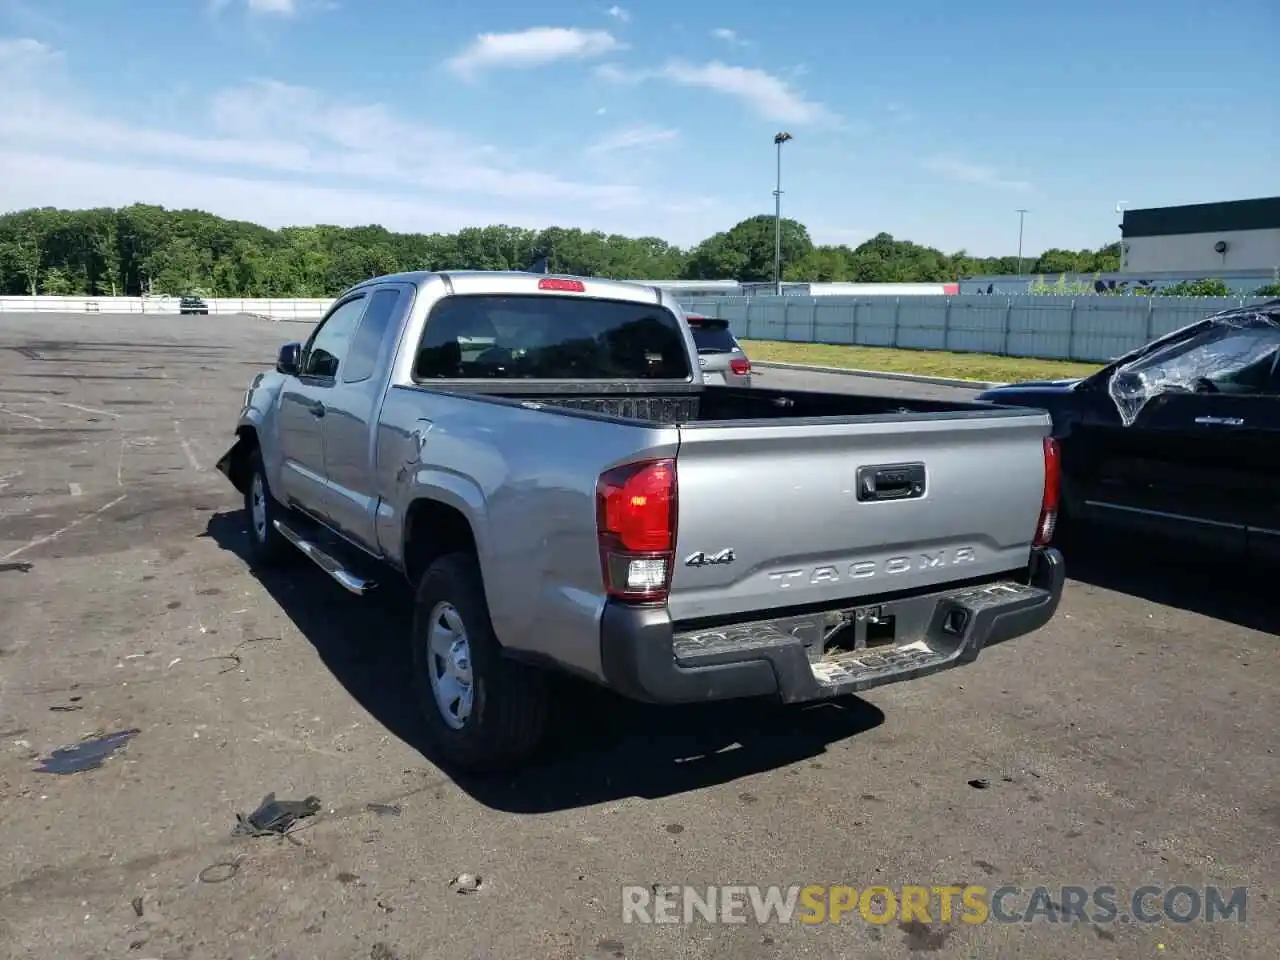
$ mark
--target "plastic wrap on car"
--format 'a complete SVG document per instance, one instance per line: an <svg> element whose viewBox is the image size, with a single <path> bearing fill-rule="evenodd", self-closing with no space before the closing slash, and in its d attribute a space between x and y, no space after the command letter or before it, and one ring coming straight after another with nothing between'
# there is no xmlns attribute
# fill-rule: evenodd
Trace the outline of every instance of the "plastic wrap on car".
<svg viewBox="0 0 1280 960"><path fill-rule="evenodd" d="M1195 357L1177 357L1162 363L1161 358L1173 353L1183 342L1175 340L1118 367L1108 381L1107 390L1125 426L1132 425L1146 405L1156 397L1169 392L1195 392L1198 380L1225 374L1256 361L1276 350L1275 342L1264 340L1254 341L1249 349L1244 351L1225 345L1220 349L1199 350ZM1224 327L1247 329L1263 326L1280 329L1280 321L1276 315L1257 312L1226 315L1214 319L1214 323Z"/></svg>

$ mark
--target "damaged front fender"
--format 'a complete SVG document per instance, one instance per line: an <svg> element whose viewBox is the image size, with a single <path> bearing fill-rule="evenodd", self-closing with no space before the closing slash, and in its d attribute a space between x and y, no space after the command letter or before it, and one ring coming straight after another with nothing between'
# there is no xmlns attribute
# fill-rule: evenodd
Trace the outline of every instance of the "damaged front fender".
<svg viewBox="0 0 1280 960"><path fill-rule="evenodd" d="M215 464L216 469L228 478L237 491L243 494L247 491L249 480L249 457L257 445L257 437L250 429L243 429L238 432L237 439Z"/></svg>

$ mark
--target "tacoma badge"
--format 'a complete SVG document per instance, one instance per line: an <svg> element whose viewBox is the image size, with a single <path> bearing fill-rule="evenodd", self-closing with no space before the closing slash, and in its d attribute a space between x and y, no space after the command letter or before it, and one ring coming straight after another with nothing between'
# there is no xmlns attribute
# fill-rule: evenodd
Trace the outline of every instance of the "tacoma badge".
<svg viewBox="0 0 1280 960"><path fill-rule="evenodd" d="M702 551L695 552L684 560L685 566L698 567L713 565L728 564L734 562L735 558L734 549L726 548L718 552L710 555Z"/></svg>

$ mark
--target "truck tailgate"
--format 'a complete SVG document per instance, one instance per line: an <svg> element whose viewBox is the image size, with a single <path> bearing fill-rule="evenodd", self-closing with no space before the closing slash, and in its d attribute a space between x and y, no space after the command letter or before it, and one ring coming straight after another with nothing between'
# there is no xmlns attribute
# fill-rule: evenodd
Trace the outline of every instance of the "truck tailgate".
<svg viewBox="0 0 1280 960"><path fill-rule="evenodd" d="M915 590L1025 567L1041 508L1044 472L1043 438L1050 433L1050 419L1044 412L998 410L974 414L931 413L824 421L779 421L739 425L710 423L682 426L677 462L678 506L676 553L668 606L673 620L687 621Z"/></svg>

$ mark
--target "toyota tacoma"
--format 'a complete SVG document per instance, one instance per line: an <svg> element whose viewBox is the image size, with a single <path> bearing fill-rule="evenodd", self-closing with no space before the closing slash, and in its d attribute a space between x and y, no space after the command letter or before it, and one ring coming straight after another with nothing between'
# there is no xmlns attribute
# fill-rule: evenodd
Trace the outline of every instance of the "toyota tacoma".
<svg viewBox="0 0 1280 960"><path fill-rule="evenodd" d="M406 577L416 596L411 640L416 688L439 757L462 769L495 770L523 763L539 746L548 709L548 670L580 676L636 700L667 704L760 696L795 703L842 696L973 662L985 648L1038 629L1054 615L1064 585L1063 557L1050 546L1058 503L1058 452L1045 411L988 404L706 384L689 324L670 293L641 284L513 272L451 271L378 276L341 294L304 342L283 345L274 368L253 378L220 469L244 496L251 563L270 564L303 553L352 594L366 595L390 577Z"/></svg>

